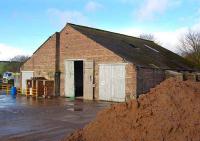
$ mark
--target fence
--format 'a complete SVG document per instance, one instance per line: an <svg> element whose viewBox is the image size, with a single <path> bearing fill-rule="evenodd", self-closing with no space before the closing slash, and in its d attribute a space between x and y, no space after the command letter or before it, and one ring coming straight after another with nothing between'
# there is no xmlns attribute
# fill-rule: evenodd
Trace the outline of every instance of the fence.
<svg viewBox="0 0 200 141"><path fill-rule="evenodd" d="M17 95L23 95L23 92L21 88L18 88L17 91Z"/></svg>
<svg viewBox="0 0 200 141"><path fill-rule="evenodd" d="M1 88L2 92L6 92L4 93L9 94L11 90L11 86L13 85L5 84L1 84Z"/></svg>
<svg viewBox="0 0 200 141"><path fill-rule="evenodd" d="M0 90L1 88L1 91L7 94L10 94L12 85L10 84L2 84ZM21 89L22 88L17 88L17 94L19 95L23 95L23 93Z"/></svg>
<svg viewBox="0 0 200 141"><path fill-rule="evenodd" d="M22 90L21 88L17 88L17 95L24 95L28 97L30 96L35 97L37 98L38 96L37 89L26 89ZM10 94L11 89L11 85L6 84L2 84L1 89L4 93L9 94Z"/></svg>
<svg viewBox="0 0 200 141"><path fill-rule="evenodd" d="M26 89L17 88L17 95L23 95L28 97L32 96L31 97L39 98L37 97L42 97L47 98L45 97L50 97L54 96L54 81L48 80L44 80L37 79L33 80L27 80L27 85ZM14 85L10 84L2 84L0 88L4 93L9 94L10 94L11 88Z"/></svg>
<svg viewBox="0 0 200 141"><path fill-rule="evenodd" d="M38 98L38 93L37 89L30 88L26 90L26 96L29 97L30 96Z"/></svg>

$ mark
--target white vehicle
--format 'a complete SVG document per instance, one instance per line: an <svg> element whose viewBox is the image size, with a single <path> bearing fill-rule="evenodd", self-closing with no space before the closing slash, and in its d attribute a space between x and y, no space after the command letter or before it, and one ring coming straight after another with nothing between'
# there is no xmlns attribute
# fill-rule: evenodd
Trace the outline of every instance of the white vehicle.
<svg viewBox="0 0 200 141"><path fill-rule="evenodd" d="M3 83L8 83L8 81L13 80L14 80L14 76L12 72L5 72L3 75Z"/></svg>

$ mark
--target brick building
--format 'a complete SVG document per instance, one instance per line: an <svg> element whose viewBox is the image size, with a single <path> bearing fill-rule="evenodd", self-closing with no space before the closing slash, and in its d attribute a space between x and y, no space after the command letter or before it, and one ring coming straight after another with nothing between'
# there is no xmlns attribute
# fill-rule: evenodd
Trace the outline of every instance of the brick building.
<svg viewBox="0 0 200 141"><path fill-rule="evenodd" d="M22 65L21 69L22 73L22 88L26 88L25 80L33 76L38 77L45 77L51 80L55 80L55 95L69 97L77 97L81 96L85 99L94 100L92 99L114 101L124 101L125 99L134 98L140 94L148 91L152 87L164 80L164 70L168 69L179 70L192 70L193 68L191 64L181 57L174 53L162 47L151 41L102 30L92 28L73 24L68 24L59 32L57 32L50 37L35 51L30 59Z"/></svg>

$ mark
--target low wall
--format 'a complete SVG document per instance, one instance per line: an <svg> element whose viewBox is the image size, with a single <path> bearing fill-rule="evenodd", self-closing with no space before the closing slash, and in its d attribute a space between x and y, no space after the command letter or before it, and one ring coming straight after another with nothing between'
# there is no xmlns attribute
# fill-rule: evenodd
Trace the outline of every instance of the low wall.
<svg viewBox="0 0 200 141"><path fill-rule="evenodd" d="M158 84L164 80L165 80L165 71L160 69L148 68L142 68L138 67L137 70L137 97L142 94L147 93L150 89L154 87Z"/></svg>

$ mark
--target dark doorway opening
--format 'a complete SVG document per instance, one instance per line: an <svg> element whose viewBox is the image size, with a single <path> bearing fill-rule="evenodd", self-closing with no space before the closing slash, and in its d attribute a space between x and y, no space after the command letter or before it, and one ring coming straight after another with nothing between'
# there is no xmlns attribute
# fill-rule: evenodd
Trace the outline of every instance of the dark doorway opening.
<svg viewBox="0 0 200 141"><path fill-rule="evenodd" d="M75 88L75 97L83 97L83 61L74 61L74 80L75 86L74 84Z"/></svg>

